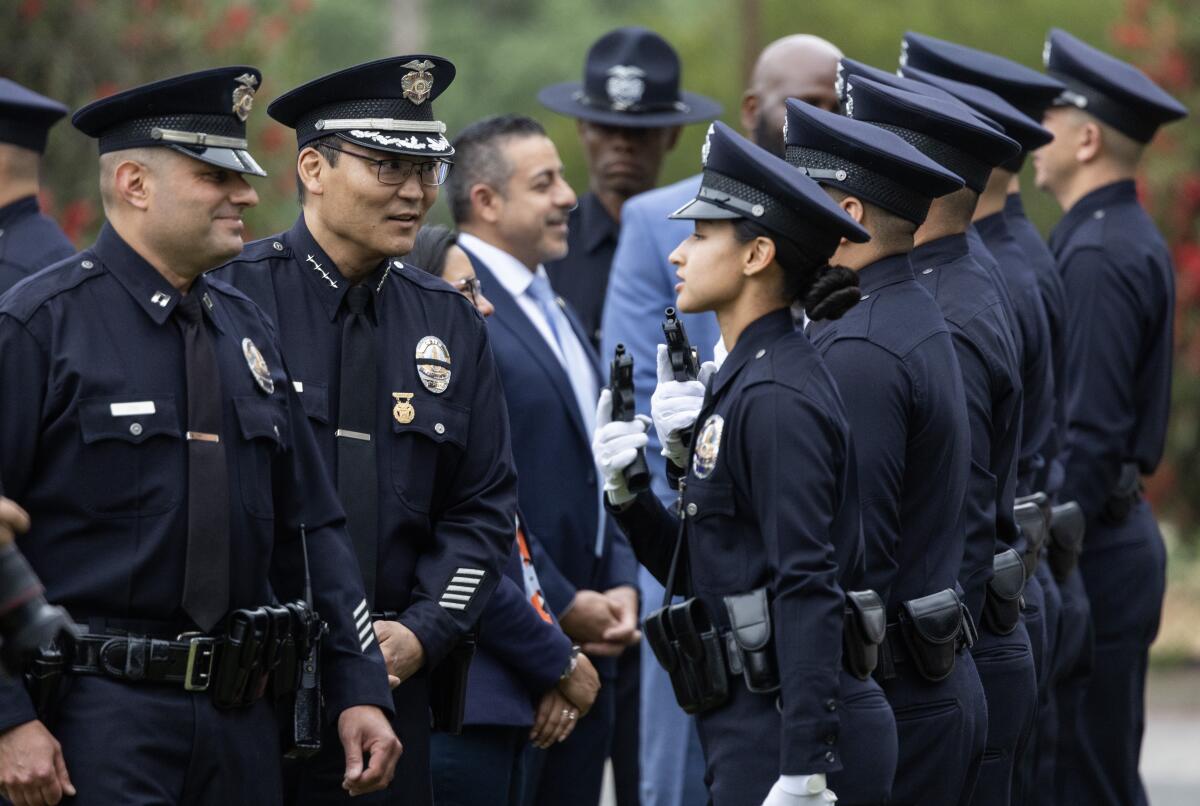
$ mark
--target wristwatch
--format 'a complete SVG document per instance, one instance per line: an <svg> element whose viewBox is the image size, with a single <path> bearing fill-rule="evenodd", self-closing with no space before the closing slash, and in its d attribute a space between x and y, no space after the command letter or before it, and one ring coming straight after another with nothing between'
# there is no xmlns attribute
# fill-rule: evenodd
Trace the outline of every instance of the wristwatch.
<svg viewBox="0 0 1200 806"><path fill-rule="evenodd" d="M578 659L581 651L581 646L575 643L571 648L569 659L566 667L560 677L558 682L563 682L570 678L577 667L578 663Z"/></svg>

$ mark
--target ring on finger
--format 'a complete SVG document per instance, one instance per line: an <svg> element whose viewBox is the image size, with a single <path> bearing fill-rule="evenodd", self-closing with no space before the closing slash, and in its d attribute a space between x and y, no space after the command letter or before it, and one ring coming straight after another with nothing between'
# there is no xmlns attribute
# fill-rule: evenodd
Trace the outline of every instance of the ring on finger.
<svg viewBox="0 0 1200 806"><path fill-rule="evenodd" d="M577 712L573 710L569 710L566 715L568 720L575 720L577 717Z"/></svg>

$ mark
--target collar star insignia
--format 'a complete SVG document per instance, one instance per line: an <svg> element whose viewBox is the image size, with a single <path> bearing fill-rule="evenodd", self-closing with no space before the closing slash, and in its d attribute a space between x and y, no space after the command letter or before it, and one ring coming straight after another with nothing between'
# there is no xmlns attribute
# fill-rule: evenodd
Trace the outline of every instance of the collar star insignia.
<svg viewBox="0 0 1200 806"><path fill-rule="evenodd" d="M403 65L411 71L403 76L401 80L401 86L404 92L404 97L414 104L419 105L428 99L433 87L433 75L428 71L435 67L434 63L428 60L413 60Z"/></svg>
<svg viewBox="0 0 1200 806"><path fill-rule="evenodd" d="M232 111L243 123L247 120L253 105L254 96L257 90L258 78L250 73L244 73L235 79L238 85L232 92Z"/></svg>

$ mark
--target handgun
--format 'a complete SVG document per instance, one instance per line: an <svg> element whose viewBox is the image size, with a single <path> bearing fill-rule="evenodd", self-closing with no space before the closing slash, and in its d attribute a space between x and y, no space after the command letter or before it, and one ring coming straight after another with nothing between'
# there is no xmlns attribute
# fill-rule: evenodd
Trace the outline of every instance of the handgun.
<svg viewBox="0 0 1200 806"><path fill-rule="evenodd" d="M679 382L685 382L698 379L700 364L697 351L688 341L683 322L677 318L676 311L672 306L665 309L665 317L662 327L666 340L666 344L675 380Z"/></svg>
<svg viewBox="0 0 1200 806"><path fill-rule="evenodd" d="M610 388L612 395L612 421L633 422L636 415L636 403L633 376L633 359L623 344L617 344L610 369ZM650 484L649 472L645 458L644 449L639 449L633 463L623 470L627 487L631 493L638 494L648 489Z"/></svg>

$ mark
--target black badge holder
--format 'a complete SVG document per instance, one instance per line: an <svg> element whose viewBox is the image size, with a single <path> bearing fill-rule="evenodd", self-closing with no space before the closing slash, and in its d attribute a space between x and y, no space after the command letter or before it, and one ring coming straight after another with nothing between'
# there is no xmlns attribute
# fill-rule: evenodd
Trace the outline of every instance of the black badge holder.
<svg viewBox="0 0 1200 806"><path fill-rule="evenodd" d="M879 648L886 634L886 608L880 596L874 590L845 592L845 602L843 632L843 662L847 670L858 679L865 680L872 675L879 661Z"/></svg>
<svg viewBox="0 0 1200 806"><path fill-rule="evenodd" d="M286 605L292 617L292 628L295 639L295 672L287 675L294 678L296 688L288 690L277 687L276 693L278 697L276 713L281 715L281 746L285 758L302 759L315 755L321 748L321 736L323 725L323 703L320 661L322 638L328 628L314 609L305 525L300 525L300 536L304 562L304 599Z"/></svg>
<svg viewBox="0 0 1200 806"><path fill-rule="evenodd" d="M942 591L902 603L899 616L904 642L914 666L921 676L931 682L938 682L947 678L952 672L956 654L962 634L964 609L957 593L949 588Z"/></svg>
<svg viewBox="0 0 1200 806"><path fill-rule="evenodd" d="M993 559L993 577L988 583L984 606L983 616L984 624L996 635L1005 636L1011 634L1016 628L1019 622L1025 579L1025 567L1020 554L1014 549L1010 548L995 555Z"/></svg>
<svg viewBox="0 0 1200 806"><path fill-rule="evenodd" d="M759 588L747 593L722 597L731 625L728 650L732 669L736 672L739 666L748 690L754 693L764 694L776 692L780 687L780 677L774 646L769 596L766 588Z"/></svg>
<svg viewBox="0 0 1200 806"><path fill-rule="evenodd" d="M463 727L470 666L476 651L477 635L475 631L471 631L460 638L448 654L432 671L429 676L430 705L432 717L432 730L460 736Z"/></svg>
<svg viewBox="0 0 1200 806"><path fill-rule="evenodd" d="M678 570L686 560L684 533L686 518L681 517L661 608L648 615L643 626L647 640L660 664L668 673L678 704L686 713L697 714L722 705L728 698L728 679L720 635L701 600L693 597L672 606Z"/></svg>
<svg viewBox="0 0 1200 806"><path fill-rule="evenodd" d="M1086 518L1078 502L1073 501L1052 507L1048 559L1051 570L1056 580L1061 584L1066 581L1077 566L1086 532Z"/></svg>

